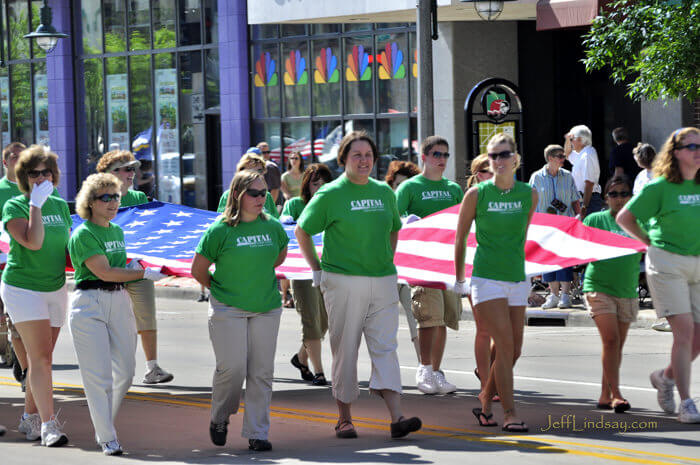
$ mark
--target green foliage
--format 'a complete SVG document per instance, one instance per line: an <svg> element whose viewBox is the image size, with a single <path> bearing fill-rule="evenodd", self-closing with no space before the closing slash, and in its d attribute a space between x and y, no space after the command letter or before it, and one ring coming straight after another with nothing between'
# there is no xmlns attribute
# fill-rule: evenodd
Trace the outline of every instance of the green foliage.
<svg viewBox="0 0 700 465"><path fill-rule="evenodd" d="M700 97L700 2L693 0L662 1L658 0L619 0L611 4L593 21L591 29L584 37L585 55L584 63L588 71L609 69L614 83L627 83L629 97L635 100L646 99L667 99L686 98L692 101Z"/></svg>

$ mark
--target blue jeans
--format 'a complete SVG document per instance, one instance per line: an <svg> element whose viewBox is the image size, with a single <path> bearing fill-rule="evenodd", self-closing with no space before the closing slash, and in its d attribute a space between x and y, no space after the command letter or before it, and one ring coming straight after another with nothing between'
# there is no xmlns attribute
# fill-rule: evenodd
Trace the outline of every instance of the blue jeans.
<svg viewBox="0 0 700 465"><path fill-rule="evenodd" d="M544 273L542 276L542 281L545 283L556 281L563 282L571 282L573 279L573 273L572 268L567 268L561 269L554 272Z"/></svg>

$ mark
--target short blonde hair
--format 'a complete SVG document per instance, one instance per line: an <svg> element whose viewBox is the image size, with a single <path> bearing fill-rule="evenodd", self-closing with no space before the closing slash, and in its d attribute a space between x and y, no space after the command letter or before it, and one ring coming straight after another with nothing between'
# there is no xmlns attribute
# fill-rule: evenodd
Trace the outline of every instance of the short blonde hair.
<svg viewBox="0 0 700 465"><path fill-rule="evenodd" d="M232 180L229 189L229 194L223 214L224 222L231 226L236 226L241 222L240 207L242 198L250 185L254 182L259 179L265 183L264 176L256 171L248 170L242 170L237 173ZM264 220L267 220L267 216L263 210L259 217Z"/></svg>
<svg viewBox="0 0 700 465"><path fill-rule="evenodd" d="M239 172L244 170L248 170L255 169L254 167L257 165L263 169L263 174L265 174L267 170L266 167L266 163L265 159L261 156L253 153L245 153L241 158L237 165L236 171Z"/></svg>
<svg viewBox="0 0 700 465"><path fill-rule="evenodd" d="M76 211L80 217L86 220L91 219L92 213L90 203L99 190L115 188L117 192L121 192L121 182L117 177L110 173L96 173L88 176L84 181L76 197L75 204Z"/></svg>
<svg viewBox="0 0 700 465"><path fill-rule="evenodd" d="M520 155L517 151L516 144L514 138L508 134L504 133L495 133L489 140L487 144L487 150L490 151L494 147L503 143L509 144L511 150L514 155L515 161L515 165L513 169L514 174L519 168L521 163L521 159Z"/></svg>
<svg viewBox="0 0 700 465"><path fill-rule="evenodd" d="M43 145L34 144L22 151L15 167L15 173L18 186L21 192L26 194L31 191L28 178L28 172L34 169L43 162L46 166L46 168L50 170L52 174L52 181L54 186L58 185L60 178L60 173L57 162L58 156Z"/></svg>
<svg viewBox="0 0 700 465"><path fill-rule="evenodd" d="M480 154L472 160L470 167L470 175L467 180L467 188L473 187L474 185L478 184L478 180L477 173L485 167L489 167L489 158L487 154Z"/></svg>
<svg viewBox="0 0 700 465"><path fill-rule="evenodd" d="M677 130L672 133L665 142L660 151L654 159L653 166L653 172L656 177L664 176L668 182L679 184L683 183L683 179L678 161L674 154L675 150L682 144L685 137L692 134L696 135L700 135L700 129L693 127L686 127ZM695 176L695 184L700 184L700 170L697 170Z"/></svg>
<svg viewBox="0 0 700 465"><path fill-rule="evenodd" d="M106 153L101 157L96 167L96 171L99 173L106 173L110 171L109 167L116 163L123 163L136 161L135 157L130 151L124 150L115 150Z"/></svg>

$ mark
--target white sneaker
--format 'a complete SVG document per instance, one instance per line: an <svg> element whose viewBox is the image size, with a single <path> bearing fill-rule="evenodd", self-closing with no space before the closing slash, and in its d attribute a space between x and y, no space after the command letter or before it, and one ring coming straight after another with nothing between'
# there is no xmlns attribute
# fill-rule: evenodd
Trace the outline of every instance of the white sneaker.
<svg viewBox="0 0 700 465"><path fill-rule="evenodd" d="M437 390L437 393L442 394L454 393L457 389L456 385L448 382L445 377L444 373L440 370L436 371L433 371L433 376Z"/></svg>
<svg viewBox="0 0 700 465"><path fill-rule="evenodd" d="M419 365L416 375L416 383L418 390L425 394L434 394L437 392L437 388L434 377L434 374L431 366Z"/></svg>
<svg viewBox="0 0 700 465"><path fill-rule="evenodd" d="M37 440L41 438L41 421L40 417L38 413L30 414L25 418L21 418L18 428L18 432L25 434L27 440L32 441Z"/></svg>
<svg viewBox="0 0 700 465"><path fill-rule="evenodd" d="M657 321L652 324L651 328L657 331L664 332L671 332L671 327L666 318L658 318Z"/></svg>
<svg viewBox="0 0 700 465"><path fill-rule="evenodd" d="M687 398L681 402L679 410L678 420L682 423L700 423L700 414L697 409L696 405L693 399Z"/></svg>
<svg viewBox="0 0 700 465"><path fill-rule="evenodd" d="M549 309L557 307L559 303L559 297L553 294L550 294L546 299L545 303L543 304L541 308L544 309Z"/></svg>
<svg viewBox="0 0 700 465"><path fill-rule="evenodd" d="M41 444L48 447L58 447L66 444L68 441L66 434L61 431L62 426L58 423L55 414L50 421L42 423L41 428Z"/></svg>
<svg viewBox="0 0 700 465"><path fill-rule="evenodd" d="M570 295L566 293L562 293L559 302L557 306L562 309L569 308L571 307L571 300Z"/></svg>
<svg viewBox="0 0 700 465"><path fill-rule="evenodd" d="M100 445L104 454L110 456L122 455L123 450L120 444L117 440L113 440L108 442L102 443Z"/></svg>
<svg viewBox="0 0 700 465"><path fill-rule="evenodd" d="M166 383L173 380L174 376L170 373L163 370L160 366L156 365L153 369L147 372L144 376L142 383L149 384Z"/></svg>
<svg viewBox="0 0 700 465"><path fill-rule="evenodd" d="M667 413L674 413L676 410L676 406L674 396L674 392L675 382L671 379L666 378L663 374L664 369L660 369L650 373L650 381L653 387L657 389L657 397L658 403L662 410Z"/></svg>

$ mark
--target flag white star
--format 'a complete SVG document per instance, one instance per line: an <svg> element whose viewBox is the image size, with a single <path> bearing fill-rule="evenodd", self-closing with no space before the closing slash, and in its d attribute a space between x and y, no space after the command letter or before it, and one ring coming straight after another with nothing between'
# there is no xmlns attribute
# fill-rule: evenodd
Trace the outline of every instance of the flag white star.
<svg viewBox="0 0 700 465"><path fill-rule="evenodd" d="M195 230L189 231L192 233L202 233L206 232L206 229L198 229L200 230Z"/></svg>
<svg viewBox="0 0 700 465"><path fill-rule="evenodd" d="M194 213L190 212L187 212L179 211L175 213L170 213L172 214L179 217L189 217Z"/></svg>
<svg viewBox="0 0 700 465"><path fill-rule="evenodd" d="M160 239L162 237L160 236L151 236L143 238L143 239L148 241Z"/></svg>
<svg viewBox="0 0 700 465"><path fill-rule="evenodd" d="M166 223L163 223L163 225L167 227L178 226L182 225L183 221L172 221L172 220Z"/></svg>
<svg viewBox="0 0 700 465"><path fill-rule="evenodd" d="M170 242L171 244L176 245L186 244L189 241L174 241Z"/></svg>
<svg viewBox="0 0 700 465"><path fill-rule="evenodd" d="M146 221L134 221L130 223L125 226L128 227L132 228L138 226L142 226L146 224Z"/></svg>
<svg viewBox="0 0 700 465"><path fill-rule="evenodd" d="M175 246L173 245L164 245L156 247L158 249L168 249L175 248Z"/></svg>
<svg viewBox="0 0 700 465"><path fill-rule="evenodd" d="M213 224L212 222L208 223L198 225L201 227L207 228Z"/></svg>
<svg viewBox="0 0 700 465"><path fill-rule="evenodd" d="M135 231L123 231L124 234L127 235L135 234L137 232Z"/></svg>
<svg viewBox="0 0 700 465"><path fill-rule="evenodd" d="M162 229L154 232L157 234L161 234L170 233L174 230Z"/></svg>
<svg viewBox="0 0 700 465"><path fill-rule="evenodd" d="M179 238L184 239L195 239L201 237L198 235L186 235Z"/></svg>
<svg viewBox="0 0 700 465"><path fill-rule="evenodd" d="M138 247L144 245L146 245L150 242L137 242L129 244L129 247Z"/></svg>
<svg viewBox="0 0 700 465"><path fill-rule="evenodd" d="M149 216L154 215L156 214L156 210L145 210L141 211L138 211L134 213L142 217L145 216Z"/></svg>

